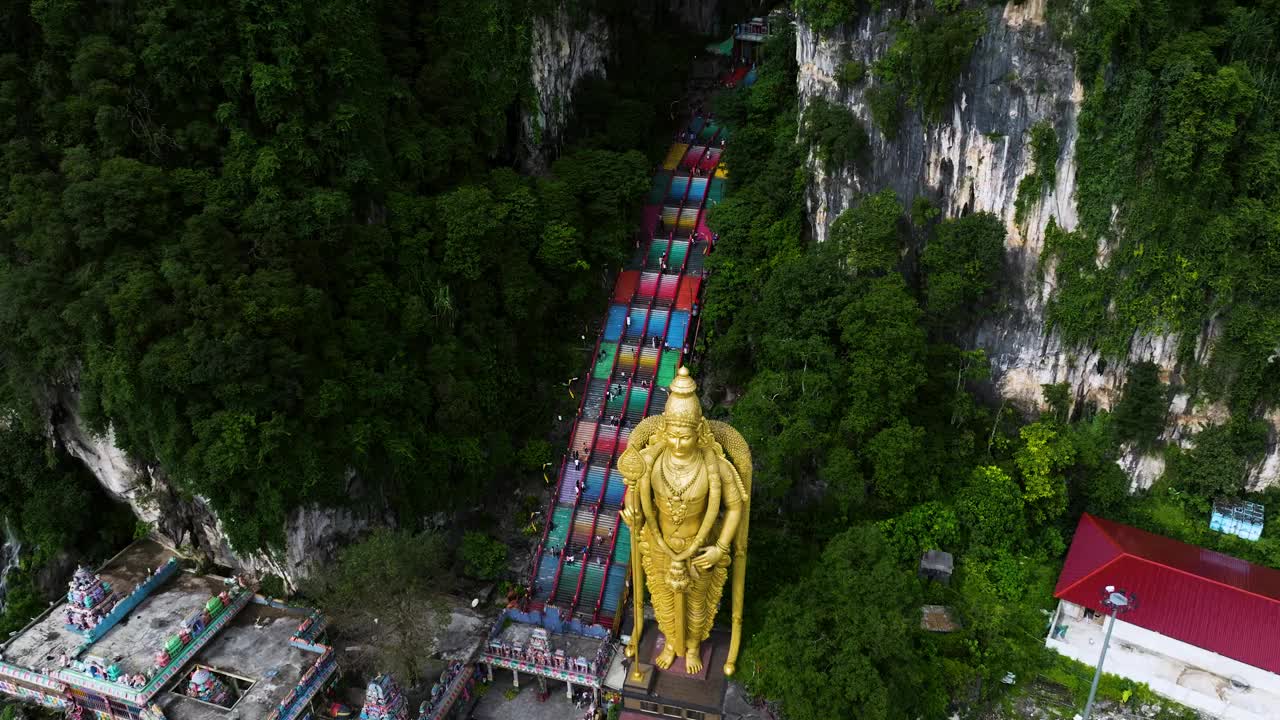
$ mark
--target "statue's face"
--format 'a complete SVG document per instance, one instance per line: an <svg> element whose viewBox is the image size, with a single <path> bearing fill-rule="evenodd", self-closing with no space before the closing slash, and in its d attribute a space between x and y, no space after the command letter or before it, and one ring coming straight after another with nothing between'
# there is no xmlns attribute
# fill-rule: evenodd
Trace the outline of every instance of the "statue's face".
<svg viewBox="0 0 1280 720"><path fill-rule="evenodd" d="M697 433L695 428L679 424L674 424L667 427L666 434L670 452L675 456L682 459L690 456L696 447L697 439Z"/></svg>

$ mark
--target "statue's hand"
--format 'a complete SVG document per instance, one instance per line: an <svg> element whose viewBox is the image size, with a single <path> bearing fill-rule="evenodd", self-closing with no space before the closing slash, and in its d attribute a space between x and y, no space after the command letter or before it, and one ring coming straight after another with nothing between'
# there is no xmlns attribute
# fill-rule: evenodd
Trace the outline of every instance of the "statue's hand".
<svg viewBox="0 0 1280 720"><path fill-rule="evenodd" d="M718 547L712 546L708 546L703 548L697 556L693 559L693 564L697 569L705 571L712 568L720 561L724 554Z"/></svg>
<svg viewBox="0 0 1280 720"><path fill-rule="evenodd" d="M620 513L622 519L632 530L636 529L640 513L635 509L629 506L624 506Z"/></svg>

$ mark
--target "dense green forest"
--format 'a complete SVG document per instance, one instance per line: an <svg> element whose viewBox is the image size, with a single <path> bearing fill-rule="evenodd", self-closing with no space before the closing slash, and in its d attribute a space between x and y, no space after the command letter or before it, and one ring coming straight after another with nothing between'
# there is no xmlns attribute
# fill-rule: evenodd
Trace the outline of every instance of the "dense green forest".
<svg viewBox="0 0 1280 720"><path fill-rule="evenodd" d="M79 391L80 411L96 431L111 426L123 451L159 462L183 490L210 499L235 547L247 551L280 543L288 511L304 503L344 504L347 475L354 471L405 520L471 503L506 483L521 456L535 467L549 458L542 439L579 359L571 340L594 318L608 269L619 266L650 165L642 151L655 139L655 111L682 79L687 48L660 35L617 42L632 64L618 69L609 85L588 88L593 126L540 177L513 171L519 110L534 101L528 64L536 19L556 5L531 1L359 2L26 2L6 0L0 7L5 37L0 66L0 351L7 394L29 431L44 427L46 387L57 384Z"/></svg>
<svg viewBox="0 0 1280 720"><path fill-rule="evenodd" d="M353 547L309 590L356 629L381 612L368 588L392 583L417 600L404 637L425 633L416 616L436 609L415 592L450 572L445 540L417 527L423 515L474 505L551 459L551 420L566 409L563 383L582 367L581 339L627 251L671 98L698 43L645 28L616 36L609 78L579 87L567 146L545 174L518 172L519 111L535 102L528 63L537 22L557 7L545 0L243 2L0 0L0 457L0 511L35 554L23 573L68 546L90 556L131 536L131 519L98 511L106 503L84 469L56 452L46 437L50 388L75 391L83 417L133 456L158 462L185 492L209 498L238 551L280 546L288 512L307 503L388 502L402 526ZM1049 318L1067 339L1123 358L1134 331L1182 331L1186 369L1171 382L1151 363L1134 364L1115 409L1072 408L1066 386L1043 387L1049 411L1034 419L981 401L989 360L963 339L999 306L1006 227L988 213L943 219L936 208L875 187L834 222L827 243L812 244L805 203L810 153L827 169L867 163L868 130L838 103L797 104L795 36L785 30L772 39L754 87L720 94L714 109L732 129L730 193L710 218L721 239L711 257L698 370L717 407L750 441L757 461L746 642L740 676L752 691L779 703L790 720L930 718L1007 699L1006 672L1075 684L1081 671L1045 654L1042 643L1053 583L1079 513L1089 511L1280 568L1280 523L1255 544L1208 531L1204 518L1213 497L1242 495L1244 468L1266 449L1261 411L1280 400L1274 353L1280 333L1280 202L1277 1L1093 0L1050 0L1055 37L1074 48L1086 90L1077 155L1080 228L1048 231L1046 261L1056 263ZM936 120L981 33L981 4L938 0L898 27L883 59L841 67L841 86L873 80L871 119L889 137L907 112ZM1199 433L1192 450L1163 446L1159 437L1174 390L1229 404L1232 421ZM1133 495L1116 459L1126 443L1166 455L1167 473L1152 489ZM1019 214L1050 183L1059 140L1043 125L1030 137L1036 171L1018 187ZM795 10L816 29L828 30L886 2L795 0ZM503 548L473 533L461 545L466 576L490 581L505 572ZM955 552L958 573L949 587L918 580L915 563L929 547ZM951 606L963 629L940 635L919 630L921 604ZM29 577L10 576L13 623L42 604ZM1190 363L1196 335L1212 320L1222 330L1207 368ZM572 16L591 8L633 29L630 3L568 2ZM418 666L411 644L389 650L408 674ZM351 472L367 481L367 497L345 497ZM1105 267L1094 257L1101 238L1115 244ZM1257 500L1280 507L1278 489Z"/></svg>

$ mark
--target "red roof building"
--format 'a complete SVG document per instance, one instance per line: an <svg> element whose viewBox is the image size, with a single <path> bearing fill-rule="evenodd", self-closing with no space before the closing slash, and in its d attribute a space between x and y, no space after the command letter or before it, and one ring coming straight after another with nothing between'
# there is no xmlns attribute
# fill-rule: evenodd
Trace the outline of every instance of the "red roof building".
<svg viewBox="0 0 1280 720"><path fill-rule="evenodd" d="M1120 616L1123 621L1273 673L1280 673L1280 571L1268 568L1087 514L1082 516L1054 593L1055 597L1106 614L1102 601L1108 584L1136 595L1136 608Z"/></svg>

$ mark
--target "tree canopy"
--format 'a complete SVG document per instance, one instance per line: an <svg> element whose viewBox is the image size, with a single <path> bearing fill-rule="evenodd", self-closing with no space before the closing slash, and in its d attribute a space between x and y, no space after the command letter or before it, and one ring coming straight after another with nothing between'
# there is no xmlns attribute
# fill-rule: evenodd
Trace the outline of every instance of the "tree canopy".
<svg viewBox="0 0 1280 720"><path fill-rule="evenodd" d="M31 399L47 384L64 383L78 390L82 415L135 457L159 461L184 489L210 499L236 549L279 544L289 511L302 504L344 502L351 473L366 480L407 519L475 500L502 477L522 443L544 430L554 407L547 385L571 372L566 342L587 315L604 269L618 266L649 165L643 154L607 143L565 154L545 177L524 177L504 167L514 156L509 120L529 95L530 23L540 3L448 0L422 9L405 2L238 3L126 2L104 6L11 0L0 4L10 42L0 59L0 175L0 357L16 398Z"/></svg>

